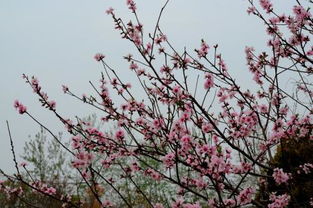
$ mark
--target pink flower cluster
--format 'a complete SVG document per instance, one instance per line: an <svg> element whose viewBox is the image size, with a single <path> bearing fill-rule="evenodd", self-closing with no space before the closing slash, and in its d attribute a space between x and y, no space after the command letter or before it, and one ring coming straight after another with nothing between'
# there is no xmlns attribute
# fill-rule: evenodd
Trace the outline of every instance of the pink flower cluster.
<svg viewBox="0 0 313 208"><path fill-rule="evenodd" d="M97 53L94 57L95 60L99 62L103 60L105 57L106 56L100 53Z"/></svg>
<svg viewBox="0 0 313 208"><path fill-rule="evenodd" d="M127 4L129 9L133 12L135 12L137 8L135 2L132 0L126 0L126 4Z"/></svg>
<svg viewBox="0 0 313 208"><path fill-rule="evenodd" d="M171 207L174 208L201 208L200 204L198 203L186 203L183 198L178 198L176 201L171 204Z"/></svg>
<svg viewBox="0 0 313 208"><path fill-rule="evenodd" d="M250 186L249 188L245 188L245 189L241 191L237 197L238 202L239 200L240 205L244 205L250 203L252 200L253 195L255 192Z"/></svg>
<svg viewBox="0 0 313 208"><path fill-rule="evenodd" d="M165 167L170 168L175 164L175 153L171 153L173 152L169 153L162 158L164 159L162 159L165 166Z"/></svg>
<svg viewBox="0 0 313 208"><path fill-rule="evenodd" d="M111 7L105 11L107 15L108 14L109 16L109 14L113 15L114 9Z"/></svg>
<svg viewBox="0 0 313 208"><path fill-rule="evenodd" d="M272 3L268 0L260 0L260 4L264 10L268 13L270 13L272 11L273 7Z"/></svg>
<svg viewBox="0 0 313 208"><path fill-rule="evenodd" d="M127 25L127 36L123 37L129 39L138 47L140 47L142 43L142 39L141 35L142 29L143 26L140 24L135 25L131 22L130 21Z"/></svg>
<svg viewBox="0 0 313 208"><path fill-rule="evenodd" d="M85 152L81 151L82 152L78 152L75 156L75 158L72 162L72 166L76 168L85 168L92 162L94 158L94 154L89 152Z"/></svg>
<svg viewBox="0 0 313 208"><path fill-rule="evenodd" d="M151 177L152 178L157 181L160 181L162 179L162 175L153 169L149 168L148 169L144 171L144 174Z"/></svg>
<svg viewBox="0 0 313 208"><path fill-rule="evenodd" d="M113 186L129 179L134 180L143 176L151 177L155 182L170 183L171 193L176 193L171 202L173 207L182 208L198 208L207 203L211 207L240 207L256 205L262 201L253 200L256 188L248 185L247 181L265 173L260 170L273 171L272 178L281 187L286 187L295 177L280 168L269 166L270 157L267 152L271 152L283 141L294 139L312 139L312 119L311 107L303 100L297 99L299 94L306 98L313 95L310 82L305 82L304 76L313 72L311 56L313 49L309 44L310 36L308 31L311 15L308 10L300 6L294 6L292 15L280 15L275 13L270 0L259 0L262 12L255 7L253 1L248 1L251 5L247 12L261 18L265 23L270 38L266 43L272 53L262 52L258 55L252 47L245 48L247 67L251 73L257 90L245 89L228 71L227 65L216 44L212 56L207 56L211 47L202 39L200 49L196 49L194 54L174 49L157 24L154 33L145 34L136 12L136 3L132 0L127 0L126 4L134 14L134 20L125 23L114 15L112 7L106 12L112 16L116 28L124 38L133 43L141 57L125 56L130 69L139 80L144 96L136 97L137 89L118 76L118 71L109 67L103 60L106 56L97 53L94 58L105 67L106 73L101 76L99 89L95 89L98 96L84 94L82 98L71 93L67 86L63 86L63 92L80 100L102 112L101 120L117 128L113 131L94 128L90 123L77 119L77 122L62 117L55 109L55 102L48 99L47 94L43 92L36 78L24 77L39 97L41 103L58 117L72 135L70 151L74 153L72 164L87 182L92 179L104 179ZM287 206L290 198L287 194L278 196L272 194L269 200L263 202L266 207L273 208ZM295 91L284 86L281 76L286 73L301 75ZM109 177L92 169L96 163L108 171L117 169L122 172ZM298 167L299 173L310 173L313 164L306 163ZM303 108L307 114L291 114L293 105ZM14 105L20 113L26 113L26 107L16 101ZM202 87L198 88L198 80L194 83L193 75L195 71L199 76ZM46 187L44 193L55 194L55 189ZM108 200L102 204L107 207L113 206ZM282 33L283 26L288 32L288 37ZM157 208L163 208L163 205L150 203ZM112 100L115 95L121 99L117 102ZM262 14L266 12L270 16L268 20ZM100 161L94 159L97 155L101 156ZM187 200L195 196L196 201ZM292 66L284 66L290 62Z"/></svg>
<svg viewBox="0 0 313 208"><path fill-rule="evenodd" d="M49 195L55 195L57 191L55 188L50 186L49 188L48 185L40 181L36 181L32 183L32 186L36 187L38 189L42 192Z"/></svg>
<svg viewBox="0 0 313 208"><path fill-rule="evenodd" d="M118 129L120 130L117 130L115 134L115 138L120 141L122 141L124 139L125 135L124 131L122 129Z"/></svg>
<svg viewBox="0 0 313 208"><path fill-rule="evenodd" d="M214 85L214 79L212 74L208 73L206 73L205 76L205 80L204 87L205 89L209 89L213 87Z"/></svg>
<svg viewBox="0 0 313 208"><path fill-rule="evenodd" d="M296 20L299 22L307 21L311 16L311 13L307 10L306 10L300 5L296 5L298 6L294 6L293 11L296 16Z"/></svg>
<svg viewBox="0 0 313 208"><path fill-rule="evenodd" d="M26 106L25 106L17 100L14 102L14 107L17 109L20 114L24 114L27 110Z"/></svg>
<svg viewBox="0 0 313 208"><path fill-rule="evenodd" d="M273 176L276 183L280 185L280 184L284 183L288 183L287 182L290 178L288 173L282 172L284 171L280 168L275 168L274 171Z"/></svg>
<svg viewBox="0 0 313 208"><path fill-rule="evenodd" d="M208 44L203 40L201 42L201 48L198 50L196 50L198 54L199 59L200 58L205 57L208 53L209 48L210 48Z"/></svg>
<svg viewBox="0 0 313 208"><path fill-rule="evenodd" d="M62 85L62 91L65 93L69 92L69 88L65 85Z"/></svg>
<svg viewBox="0 0 313 208"><path fill-rule="evenodd" d="M302 173L301 172L302 170L304 174L310 174L313 169L313 164L309 163L305 163L305 164L299 166L300 170L297 171L298 174Z"/></svg>
<svg viewBox="0 0 313 208"><path fill-rule="evenodd" d="M155 43L159 45L163 42L167 41L167 39L166 35L162 34L161 34L157 36L154 41L155 41Z"/></svg>
<svg viewBox="0 0 313 208"><path fill-rule="evenodd" d="M56 106L56 102L53 100L48 100L48 95L44 92L41 89L41 85L40 87L39 82L37 78L33 77L32 76L30 80L24 73L23 76L23 77L26 81L32 88L34 92L35 93L41 98L39 99L42 104L42 105L51 110L55 111Z"/></svg>
<svg viewBox="0 0 313 208"><path fill-rule="evenodd" d="M288 206L290 198L290 196L286 194L280 195L275 195L275 193L270 195L270 201L272 201L272 203L268 204L268 208L284 208Z"/></svg>

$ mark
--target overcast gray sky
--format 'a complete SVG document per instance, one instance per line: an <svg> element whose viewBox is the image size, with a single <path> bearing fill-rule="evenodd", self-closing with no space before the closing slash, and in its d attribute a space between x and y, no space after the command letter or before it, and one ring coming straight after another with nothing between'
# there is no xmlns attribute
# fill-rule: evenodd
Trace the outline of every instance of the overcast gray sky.
<svg viewBox="0 0 313 208"><path fill-rule="evenodd" d="M102 68L93 58L95 53L100 52L106 54L108 63L119 69L123 79L128 80L127 74L129 70L122 57L131 51L131 46L126 40L121 40L118 32L114 30L111 18L105 14L105 10L111 6L116 10L116 14L127 20L131 15L126 6L124 0L29 0L25 1L17 0L0 0L0 70L1 74L0 91L0 168L10 172L14 169L5 122L7 119L10 123L12 134L15 144L17 154L21 154L23 145L29 135L33 135L40 130L38 126L25 116L19 115L13 107L14 100L18 99L27 106L29 111L55 132L64 130L51 114L41 107L31 89L26 84L20 76L24 73L30 76L35 75L51 98L57 101L57 109L66 117L72 118L76 115L82 116L93 114L93 110L63 94L61 88L62 83L68 85L71 89L79 94L92 92L88 80L97 82ZM252 46L260 50L264 49L266 39L263 25L255 17L247 15L246 10L248 5L246 0L171 0L163 16L161 23L163 30L178 49L183 49L184 45L191 50L198 47L202 38L211 45L218 43L225 59L232 73L237 75L238 80L245 80L247 72L245 65L244 47L247 45ZM165 0L137 0L138 11L147 32L153 28L159 11ZM275 4L282 10L291 7L283 0L276 0Z"/></svg>

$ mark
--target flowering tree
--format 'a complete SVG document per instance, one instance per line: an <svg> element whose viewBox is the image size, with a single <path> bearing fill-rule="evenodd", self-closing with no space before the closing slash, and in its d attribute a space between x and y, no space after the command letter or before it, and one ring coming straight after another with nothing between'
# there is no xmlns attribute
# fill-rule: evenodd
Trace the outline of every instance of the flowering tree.
<svg viewBox="0 0 313 208"><path fill-rule="evenodd" d="M313 161L300 161L291 169L288 164L283 167L275 162L275 153L280 152L282 159L289 144L305 144L310 147L313 139L312 124L313 103L312 80L313 47L310 43L310 37L313 31L313 22L308 3L297 1L290 14L278 14L269 0L259 0L258 4L251 0L246 0L251 4L246 12L259 18L265 25L268 35L267 50L257 53L253 47L245 47L247 68L252 73L255 89L245 89L236 81L216 45L209 46L205 40L201 40L200 47L193 52L176 50L161 28L159 22L167 2L162 9L154 29L151 33L146 34L137 12L136 3L132 0L127 0L127 5L134 16L134 21L126 22L119 18L111 7L107 10L122 38L132 42L139 55L128 55L124 57L129 63L129 67L136 75L139 81L132 83L143 90L139 99L130 83L125 83L119 75L119 71L111 67L103 54L96 54L94 58L103 65L104 71L101 76L99 89L91 83L97 95L76 96L67 86L63 86L63 92L93 107L101 112L101 120L108 124L119 126L115 131L97 129L79 119L76 121L65 118L57 112L56 103L48 97L35 77L22 76L39 97L39 101L58 118L72 135L70 148L63 146L72 156L72 165L79 173L99 206L106 207L122 206L131 207L137 206L126 195L125 190L117 188L124 181L128 181L144 201L146 207L243 207L247 206L264 207L309 207L312 203L312 192L299 202L296 195L292 191L298 177L312 178ZM22 181L35 190L62 201L65 207L81 207L81 201L72 201L69 196L58 197L57 191L48 191L49 186L39 183L28 183L18 174L14 180ZM142 178L150 178L157 184L167 185L163 199L152 197L147 190L138 185ZM47 130L57 140L51 131L34 118L24 105L17 101L13 104L21 114L25 114ZM115 92L123 101L118 105L111 96ZM120 174L108 175L111 168L118 169ZM104 182L108 188L104 192L100 187ZM295 82L292 86L287 85L290 78ZM101 164L102 168L97 170L95 163ZM19 191L7 193L23 194ZM94 158L100 155L100 161Z"/></svg>

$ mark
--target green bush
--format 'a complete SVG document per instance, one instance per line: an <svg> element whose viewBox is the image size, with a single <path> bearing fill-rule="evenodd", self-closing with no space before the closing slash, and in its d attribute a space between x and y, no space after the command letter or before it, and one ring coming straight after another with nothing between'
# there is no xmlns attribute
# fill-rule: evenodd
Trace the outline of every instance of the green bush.
<svg viewBox="0 0 313 208"><path fill-rule="evenodd" d="M313 195L313 171L306 174L299 165L304 165L305 163L309 163L313 164L313 141L307 138L300 138L298 139L290 138L282 141L280 146L278 148L274 157L270 162L271 167L276 168L281 168L287 173L291 173L292 177L288 182L288 184L276 184L272 177L267 178L265 184L260 185L260 190L258 194L257 193L257 198L265 202L269 200L269 196L264 193L276 192L278 195L286 193L290 195L290 201L288 207L293 208L305 207L309 207L309 202ZM272 176L273 172L268 170L267 175Z"/></svg>

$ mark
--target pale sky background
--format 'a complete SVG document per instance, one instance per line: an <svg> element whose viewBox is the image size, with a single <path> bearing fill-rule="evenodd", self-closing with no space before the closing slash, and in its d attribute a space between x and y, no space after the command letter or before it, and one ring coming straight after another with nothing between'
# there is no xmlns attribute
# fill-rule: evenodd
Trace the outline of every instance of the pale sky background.
<svg viewBox="0 0 313 208"><path fill-rule="evenodd" d="M13 163L5 121L9 120L17 154L21 154L23 145L29 135L34 135L40 128L26 116L18 114L13 107L13 103L16 98L27 106L28 110L54 132L63 131L62 127L50 112L41 107L35 96L30 88L20 76L24 73L30 76L35 75L39 79L44 91L48 93L49 97L57 101L57 109L66 117L73 118L74 115L85 116L92 114L94 110L63 94L60 85L65 84L79 95L93 91L87 81L92 81L97 84L102 67L93 59L94 53L101 52L106 54L106 60L113 66L117 68L123 79L132 82L132 80L128 80L128 66L122 58L132 50L130 45L126 40L122 40L118 32L114 30L114 26L110 16L105 15L105 10L112 5L118 15L128 20L131 15L125 4L124 0L45 0L0 0L0 71L1 75L0 90L0 168L8 172L13 172ZM244 82L251 77L245 65L244 47L248 45L260 50L265 48L266 38L263 25L256 17L246 15L246 10L248 5L246 0L171 0L163 16L161 27L171 41L181 51L185 45L190 51L199 47L202 37L211 45L218 43L228 66L232 74L236 75L237 80ZM139 16L142 18L146 33L153 28L159 11L165 0L137 0ZM277 0L273 2L283 11L290 7L290 1L282 0Z"/></svg>

